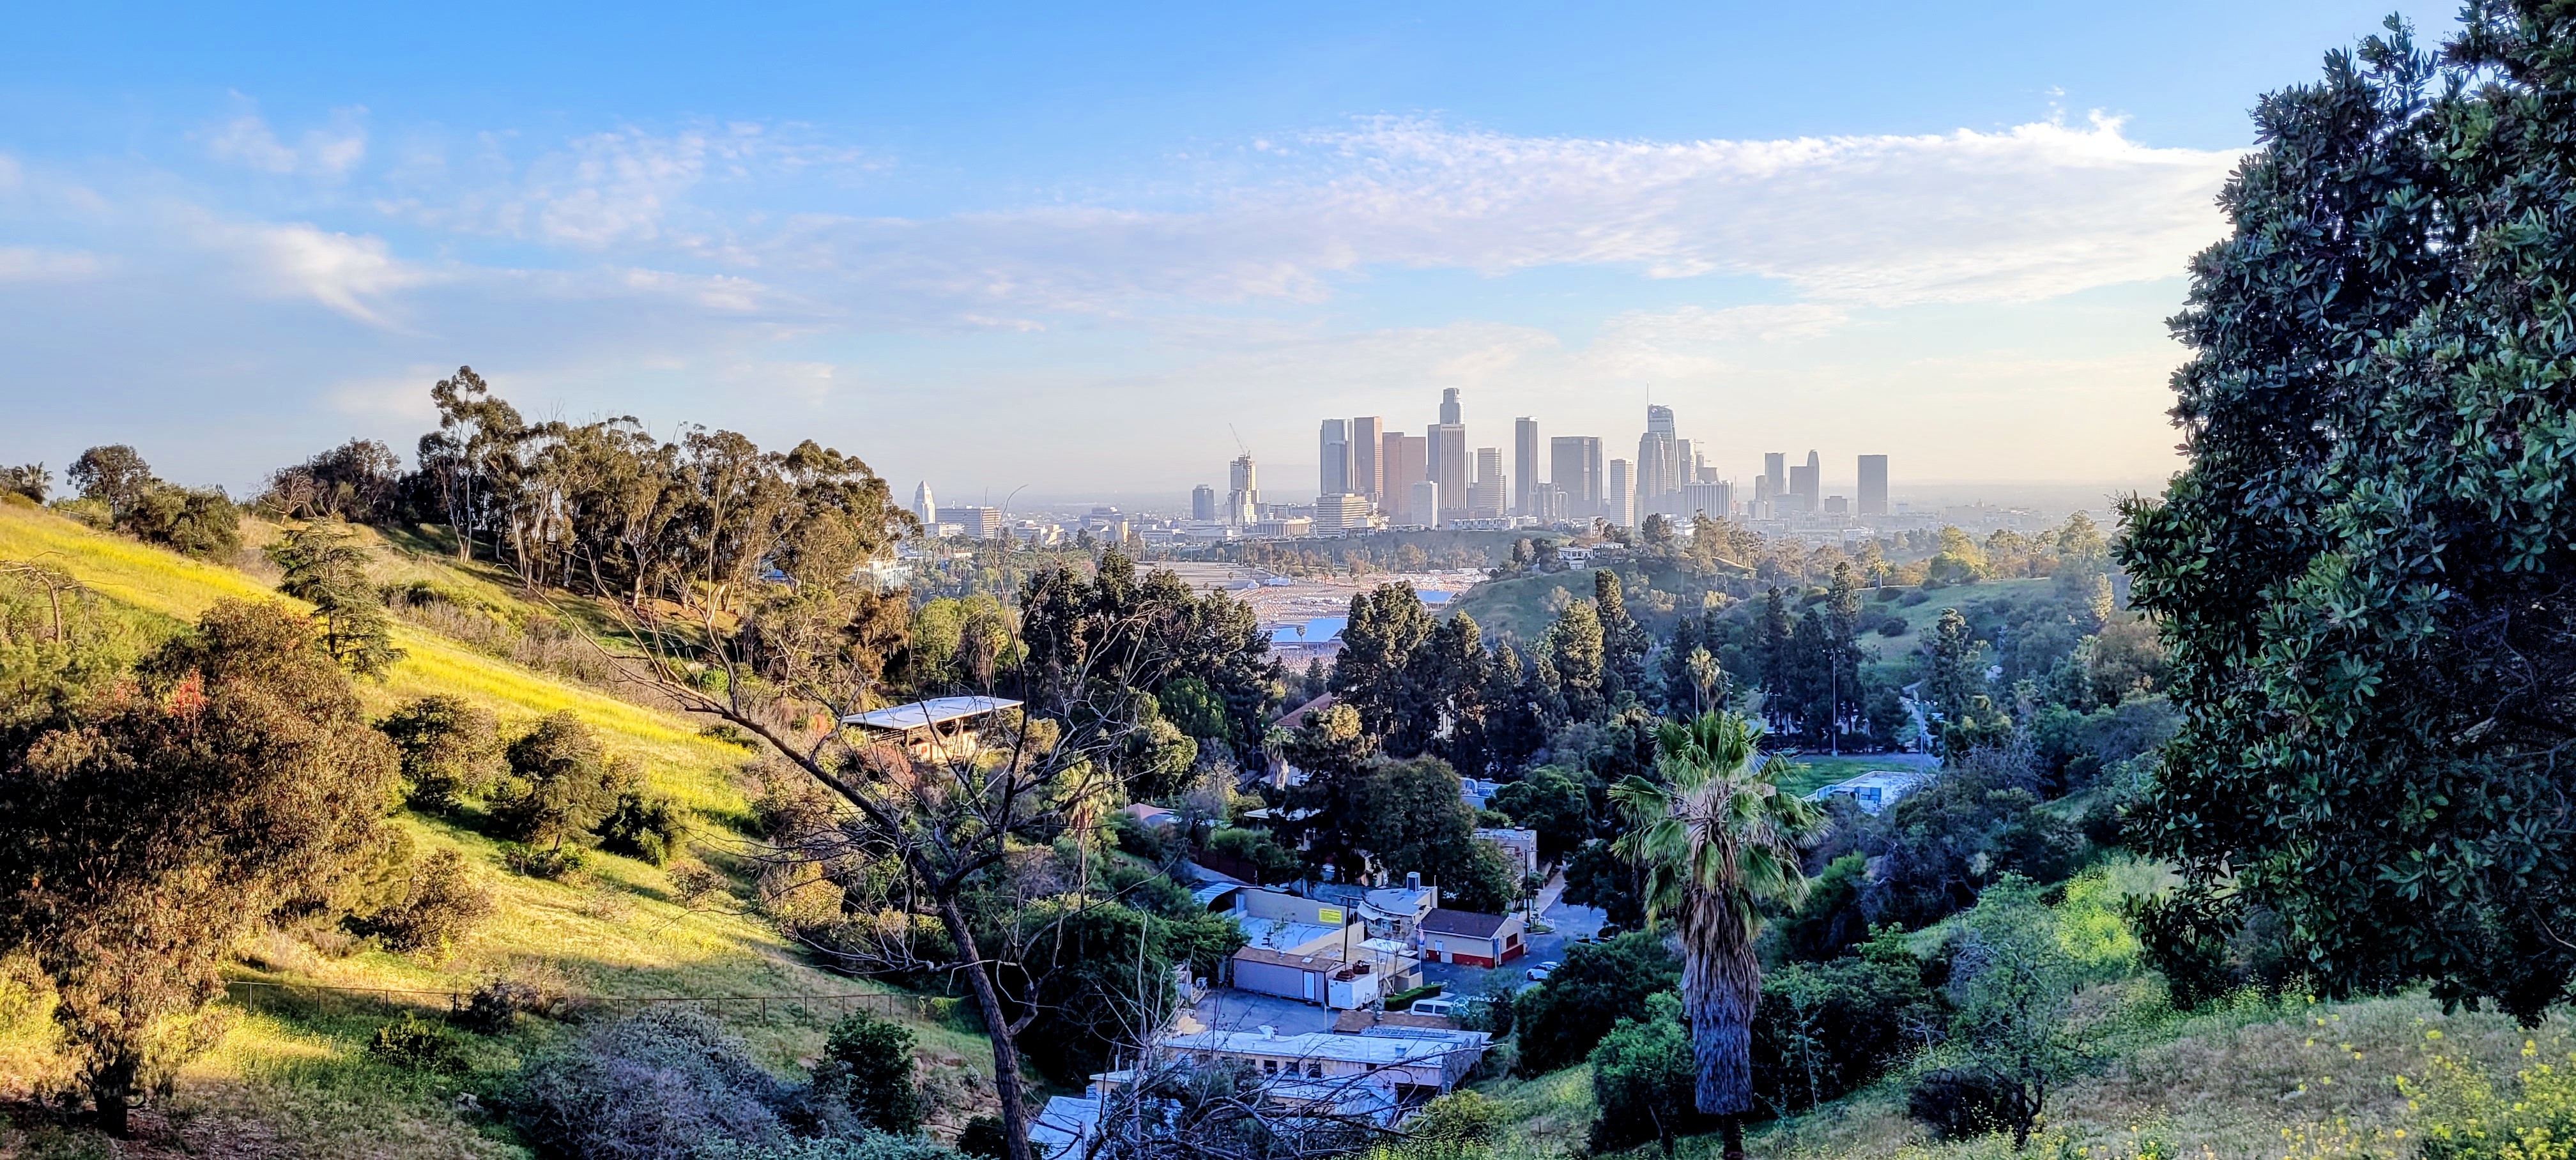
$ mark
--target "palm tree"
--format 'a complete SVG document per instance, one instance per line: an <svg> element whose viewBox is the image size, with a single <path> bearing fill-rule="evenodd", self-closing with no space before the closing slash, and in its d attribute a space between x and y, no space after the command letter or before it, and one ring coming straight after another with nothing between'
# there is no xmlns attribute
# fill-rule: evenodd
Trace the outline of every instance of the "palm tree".
<svg viewBox="0 0 2576 1160"><path fill-rule="evenodd" d="M1693 1100L1700 1111L1719 1117L1727 1160L1743 1158L1742 1116L1753 1107L1750 1025L1762 978L1754 944L1762 923L1758 905L1767 901L1795 907L1807 893L1799 854L1823 828L1823 816L1809 803L1777 788L1787 762L1760 754L1761 729L1738 714L1705 713L1688 722L1666 722L1657 730L1661 784L1633 774L1610 792L1632 827L1613 847L1644 870L1644 903L1650 928L1668 921L1676 928L1684 966L1681 985L1684 1013L1691 1031L1696 1077Z"/></svg>

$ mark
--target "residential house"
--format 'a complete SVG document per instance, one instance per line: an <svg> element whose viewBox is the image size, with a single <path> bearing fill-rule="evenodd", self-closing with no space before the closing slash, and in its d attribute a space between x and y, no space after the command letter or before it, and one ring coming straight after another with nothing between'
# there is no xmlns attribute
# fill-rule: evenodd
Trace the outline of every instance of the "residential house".
<svg viewBox="0 0 2576 1160"><path fill-rule="evenodd" d="M980 748L975 730L999 714L1022 706L1021 701L986 696L961 696L924 699L843 717L841 723L860 732L867 743L900 746L917 761L961 761L974 757Z"/></svg>
<svg viewBox="0 0 2576 1160"><path fill-rule="evenodd" d="M1424 962L1442 962L1491 968L1502 965L1526 954L1525 921L1519 914L1496 915L1436 908L1423 918L1418 927L1417 944Z"/></svg>
<svg viewBox="0 0 2576 1160"><path fill-rule="evenodd" d="M1508 828L1480 828L1474 831L1474 837L1495 843L1523 877L1539 874L1540 868L1538 836L1536 830Z"/></svg>

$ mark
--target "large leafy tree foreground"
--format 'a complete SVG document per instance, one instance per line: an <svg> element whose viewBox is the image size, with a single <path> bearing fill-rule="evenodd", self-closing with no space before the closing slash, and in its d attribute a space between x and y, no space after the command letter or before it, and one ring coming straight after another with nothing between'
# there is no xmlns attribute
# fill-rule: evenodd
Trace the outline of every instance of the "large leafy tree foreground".
<svg viewBox="0 0 2576 1160"><path fill-rule="evenodd" d="M2564 791L2576 768L2576 493L2576 43L2576 8L2527 2L2470 5L2467 27L2436 62L2400 29L2328 59L2323 81L2267 97L2255 112L2262 140L2222 195L2233 233L2197 258L2190 304L2173 325L2195 354L2174 378L2190 464L2159 500L2131 502L2121 556L2137 605L2161 619L2172 653L2172 696L2186 719L2141 822L2144 838L2183 866L2190 888L2147 915L2150 938L2179 966L2210 958L2249 905L2278 911L2324 983L2338 989L2426 980L2446 999L2491 999L2527 1019L2567 994L2576 963L2576 806Z"/></svg>

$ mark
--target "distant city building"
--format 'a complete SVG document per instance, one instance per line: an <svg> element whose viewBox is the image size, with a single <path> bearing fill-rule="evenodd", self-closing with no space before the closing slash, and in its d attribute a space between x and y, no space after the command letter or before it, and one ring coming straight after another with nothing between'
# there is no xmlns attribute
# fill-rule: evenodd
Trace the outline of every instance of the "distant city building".
<svg viewBox="0 0 2576 1160"><path fill-rule="evenodd" d="M1602 515L1615 526L1625 527L1634 525L1636 509L1630 462L1622 459L1615 459L1609 462Z"/></svg>
<svg viewBox="0 0 2576 1160"><path fill-rule="evenodd" d="M1791 512L1811 512L1821 509L1820 471L1815 454L1811 451L1808 464L1790 467L1784 507Z"/></svg>
<svg viewBox="0 0 2576 1160"><path fill-rule="evenodd" d="M1443 396L1439 411L1439 422L1443 425L1455 426L1463 424L1458 388L1446 388L1443 392Z"/></svg>
<svg viewBox="0 0 2576 1160"><path fill-rule="evenodd" d="M1364 495L1373 500L1383 501L1385 494L1382 457L1385 434L1382 418L1377 417L1362 417L1351 420L1350 443L1352 467L1349 490Z"/></svg>
<svg viewBox="0 0 2576 1160"><path fill-rule="evenodd" d="M1824 509L1827 514L1839 516L1849 515L1849 500L1842 496L1830 496L1824 500Z"/></svg>
<svg viewBox="0 0 2576 1160"><path fill-rule="evenodd" d="M1821 510L1822 491L1820 458L1816 451L1811 450L1803 468L1806 484L1803 488L1792 488L1804 497L1805 509L1811 513Z"/></svg>
<svg viewBox="0 0 2576 1160"><path fill-rule="evenodd" d="M1440 526L1441 494L1438 483L1428 480L1414 482L1409 487L1409 499L1405 509L1407 522L1433 527Z"/></svg>
<svg viewBox="0 0 2576 1160"><path fill-rule="evenodd" d="M1540 435L1536 419L1529 417L1515 419L1515 435L1513 469L1514 485L1513 514L1539 517L1541 504L1535 498L1543 495L1540 474Z"/></svg>
<svg viewBox="0 0 2576 1160"><path fill-rule="evenodd" d="M1731 513L1732 497L1730 484L1723 482L1693 482L1682 486L1681 509L1678 513L1686 523L1693 516L1704 514L1712 518L1727 518Z"/></svg>
<svg viewBox="0 0 2576 1160"><path fill-rule="evenodd" d="M1429 454L1429 478L1440 485L1440 498L1444 507L1437 514L1444 520L1454 515L1463 515L1469 499L1471 461L1468 453L1464 425L1455 423L1442 423L1430 427L1426 436ZM1442 405L1444 413L1454 411L1454 389L1449 392L1452 397Z"/></svg>
<svg viewBox="0 0 2576 1160"><path fill-rule="evenodd" d="M1005 525L1002 509L980 506L967 506L949 509L946 514L960 526L963 534L976 539L990 539L998 537Z"/></svg>
<svg viewBox="0 0 2576 1160"><path fill-rule="evenodd" d="M1887 483L1888 457L1883 454L1858 456L1858 514L1862 516L1883 516L1889 514Z"/></svg>
<svg viewBox="0 0 2576 1160"><path fill-rule="evenodd" d="M1413 484L1428 481L1428 441L1422 437L1391 433L1384 436L1382 460L1384 499L1396 524L1430 524L1436 519L1436 511L1414 511L1410 506L1414 497Z"/></svg>
<svg viewBox="0 0 2576 1160"><path fill-rule="evenodd" d="M1789 480L1787 472L1785 453L1765 453L1764 460L1765 466L1764 477L1768 485L1761 498L1776 505L1784 502L1784 498L1789 492Z"/></svg>
<svg viewBox="0 0 2576 1160"><path fill-rule="evenodd" d="M934 528L940 523L938 509L931 490L924 480L917 485L913 506L913 511L926 531Z"/></svg>
<svg viewBox="0 0 2576 1160"><path fill-rule="evenodd" d="M1679 491L1682 459L1672 409L1661 405L1648 405L1647 431L1640 438L1632 494L1634 509L1640 513L1660 510L1659 499Z"/></svg>
<svg viewBox="0 0 2576 1160"><path fill-rule="evenodd" d="M1235 458L1230 467L1230 491L1227 502L1227 522L1239 525L1249 525L1259 520L1259 499L1256 463L1248 453Z"/></svg>
<svg viewBox="0 0 2576 1160"><path fill-rule="evenodd" d="M1587 520L1601 514L1604 478L1601 440L1597 437L1559 436L1550 441L1550 482L1563 493L1565 509L1554 514L1553 518Z"/></svg>
<svg viewBox="0 0 2576 1160"><path fill-rule="evenodd" d="M1350 493L1319 496L1315 505L1314 526L1317 531L1345 531L1361 529L1368 527L1371 505L1366 496Z"/></svg>
<svg viewBox="0 0 2576 1160"><path fill-rule="evenodd" d="M1478 448L1475 453L1476 476L1468 507L1468 517L1482 519L1499 517L1505 515L1508 498L1507 484L1502 468L1502 454L1498 448Z"/></svg>
<svg viewBox="0 0 2576 1160"><path fill-rule="evenodd" d="M1304 538L1312 533L1314 521L1305 515L1294 517L1258 520L1250 524L1248 530L1251 537L1272 539L1289 538Z"/></svg>
<svg viewBox="0 0 2576 1160"><path fill-rule="evenodd" d="M1217 501L1215 490L1211 485L1202 484L1195 487L1192 494L1192 517L1194 521L1205 523L1214 522L1218 519Z"/></svg>
<svg viewBox="0 0 2576 1160"><path fill-rule="evenodd" d="M1319 436L1319 495L1332 495L1352 492L1351 479L1351 447L1347 422L1341 419L1326 419L1321 421Z"/></svg>

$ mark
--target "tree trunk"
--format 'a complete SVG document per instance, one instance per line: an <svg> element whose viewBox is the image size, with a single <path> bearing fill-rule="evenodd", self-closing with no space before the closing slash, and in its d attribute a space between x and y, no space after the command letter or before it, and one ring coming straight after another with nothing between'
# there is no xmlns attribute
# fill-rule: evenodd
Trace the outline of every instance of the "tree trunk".
<svg viewBox="0 0 2576 1160"><path fill-rule="evenodd" d="M1730 1113L1721 1118L1721 1131L1723 1143L1723 1160L1742 1160L1746 1157L1741 1113Z"/></svg>
<svg viewBox="0 0 2576 1160"><path fill-rule="evenodd" d="M966 971L990 1038L1005 1141L1004 1160L1035 1160L1029 1141L1026 1103L1015 1040L991 977L987 974L971 930L954 899L942 899L938 908L942 922L958 949L959 956L970 964Z"/></svg>
<svg viewBox="0 0 2576 1160"><path fill-rule="evenodd" d="M94 1073L89 1085L96 1110L97 1125L107 1134L121 1138L129 1136L131 1131L130 1116L131 1093L138 1073L138 1062L129 1056L119 1055Z"/></svg>

